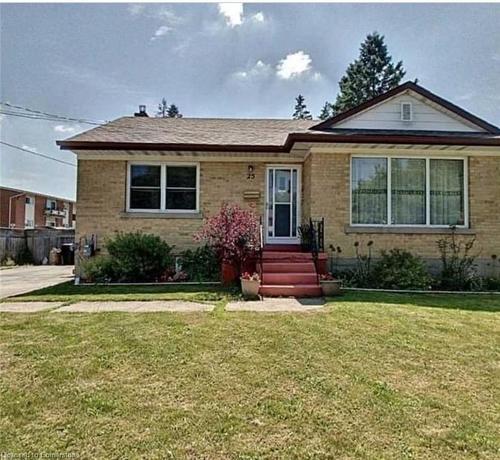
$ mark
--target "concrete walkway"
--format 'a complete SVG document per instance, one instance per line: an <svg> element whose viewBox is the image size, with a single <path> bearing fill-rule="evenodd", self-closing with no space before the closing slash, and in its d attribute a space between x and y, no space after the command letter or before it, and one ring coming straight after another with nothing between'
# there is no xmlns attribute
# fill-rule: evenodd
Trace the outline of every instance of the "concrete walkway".
<svg viewBox="0 0 500 460"><path fill-rule="evenodd" d="M5 269L0 270L0 298L10 297L64 282L73 279L73 266L57 266L42 265L38 266L23 266Z"/></svg>
<svg viewBox="0 0 500 460"><path fill-rule="evenodd" d="M53 309L61 306L63 302L7 302L3 303L0 303L0 312L17 313L30 313Z"/></svg>
<svg viewBox="0 0 500 460"><path fill-rule="evenodd" d="M90 302L79 302L59 308L53 311L55 313L62 313L66 312L83 313L114 312L201 312L212 311L215 306L210 304L182 301L114 301L104 302L96 301Z"/></svg>
<svg viewBox="0 0 500 460"><path fill-rule="evenodd" d="M304 298L300 299L294 298L264 298L263 300L247 301L239 301L229 302L226 307L226 311L240 311L263 312L305 312L316 311L323 308L325 304L325 300L322 298Z"/></svg>

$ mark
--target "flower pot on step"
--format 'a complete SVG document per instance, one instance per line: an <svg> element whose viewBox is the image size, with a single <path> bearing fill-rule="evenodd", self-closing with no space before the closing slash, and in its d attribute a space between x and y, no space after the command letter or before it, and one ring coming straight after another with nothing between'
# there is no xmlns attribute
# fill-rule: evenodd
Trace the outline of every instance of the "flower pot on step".
<svg viewBox="0 0 500 460"><path fill-rule="evenodd" d="M323 294L323 295L327 297L339 295L342 293L342 282L339 280L321 280L320 282Z"/></svg>

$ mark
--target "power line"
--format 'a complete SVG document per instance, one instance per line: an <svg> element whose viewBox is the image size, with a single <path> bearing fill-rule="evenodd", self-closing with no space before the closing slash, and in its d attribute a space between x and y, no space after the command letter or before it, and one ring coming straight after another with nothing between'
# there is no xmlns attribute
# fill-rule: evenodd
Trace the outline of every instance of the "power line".
<svg viewBox="0 0 500 460"><path fill-rule="evenodd" d="M34 155L57 162L75 167L77 167L77 165L73 163L62 160L43 154L37 152L12 144L0 140L0 144L2 144L12 148L15 149Z"/></svg>
<svg viewBox="0 0 500 460"><path fill-rule="evenodd" d="M45 112L16 105L5 102L0 101L0 105L4 105L11 108L25 111L41 117L45 117L67 121L71 121L76 122L97 125L101 125L107 122L100 122L92 120L84 119L79 119Z"/></svg>

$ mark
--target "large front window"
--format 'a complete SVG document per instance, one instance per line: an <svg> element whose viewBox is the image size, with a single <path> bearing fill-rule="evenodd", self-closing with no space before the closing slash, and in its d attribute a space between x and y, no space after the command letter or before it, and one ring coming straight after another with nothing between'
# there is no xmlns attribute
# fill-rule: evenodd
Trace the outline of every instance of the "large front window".
<svg viewBox="0 0 500 460"><path fill-rule="evenodd" d="M134 211L183 212L197 212L198 192L198 167L193 165L150 164L129 164L129 194L128 209Z"/></svg>
<svg viewBox="0 0 500 460"><path fill-rule="evenodd" d="M466 225L465 206L465 159L456 159L353 157L352 162L351 188L352 198L352 225L436 226Z"/></svg>

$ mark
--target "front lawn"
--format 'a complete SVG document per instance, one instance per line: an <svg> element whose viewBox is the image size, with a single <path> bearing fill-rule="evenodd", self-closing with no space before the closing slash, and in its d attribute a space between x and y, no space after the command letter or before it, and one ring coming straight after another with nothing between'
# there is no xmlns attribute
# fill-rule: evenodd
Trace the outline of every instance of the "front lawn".
<svg viewBox="0 0 500 460"><path fill-rule="evenodd" d="M288 458L499 458L500 384L498 369L500 342L500 297L464 296L408 296L351 293L333 302L322 312L298 314L209 313L181 314L164 313L134 314L112 313L80 314L71 313L0 314L0 452L71 453L77 458Z"/></svg>
<svg viewBox="0 0 500 460"><path fill-rule="evenodd" d="M236 296L236 290L229 288L225 288L219 285L200 284L150 285L75 285L72 281L59 284L3 300L3 302L22 301L55 301L69 303L73 303L81 301L124 301L173 300L223 302Z"/></svg>

